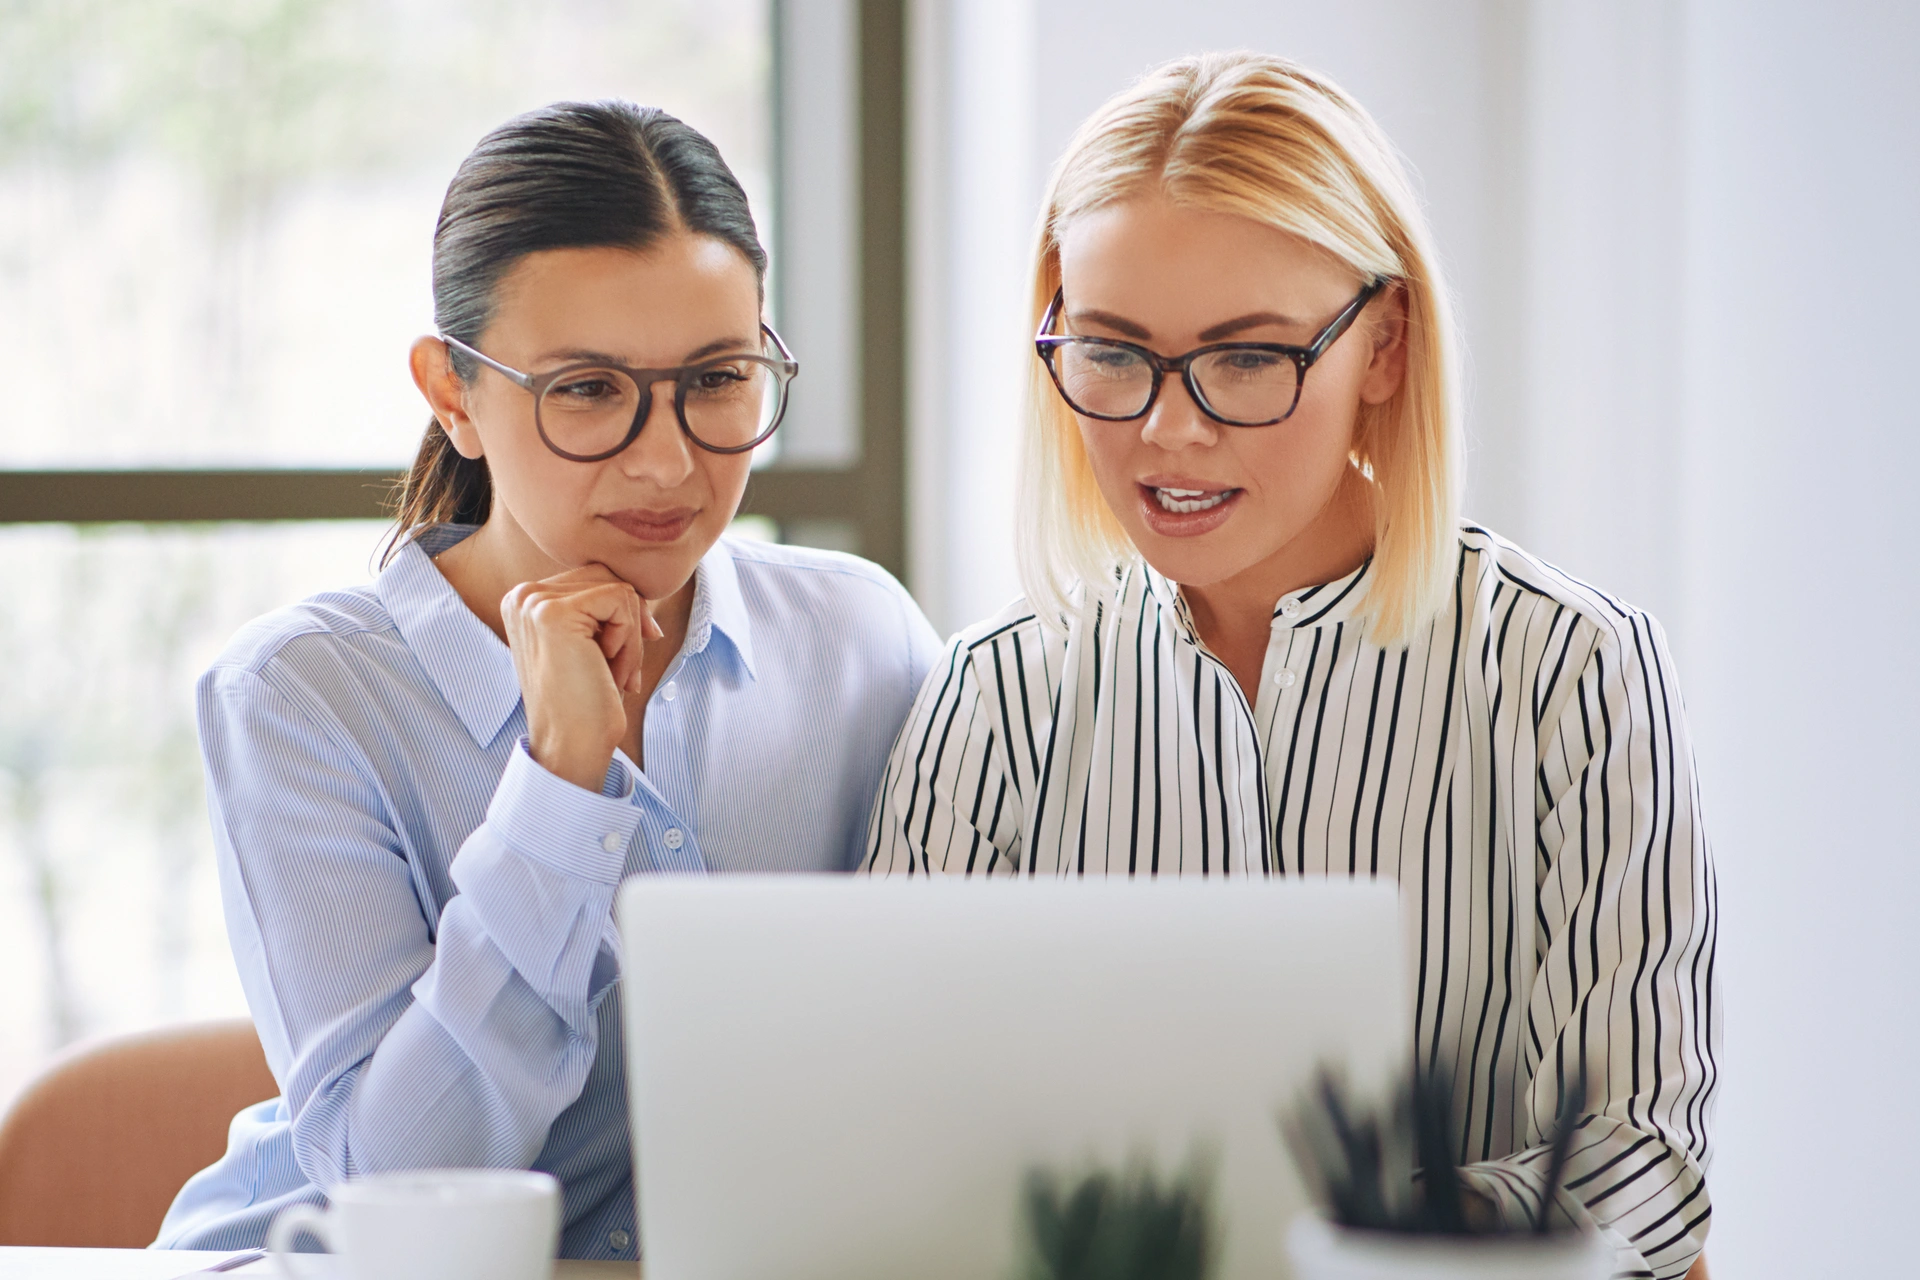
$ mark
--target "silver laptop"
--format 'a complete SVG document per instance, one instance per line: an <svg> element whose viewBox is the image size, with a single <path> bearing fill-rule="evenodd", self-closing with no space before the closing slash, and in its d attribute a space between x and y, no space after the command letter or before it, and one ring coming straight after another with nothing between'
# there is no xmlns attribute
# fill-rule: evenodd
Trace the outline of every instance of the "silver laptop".
<svg viewBox="0 0 1920 1280"><path fill-rule="evenodd" d="M1073 1175L1145 1159L1171 1175L1198 1152L1212 1161L1221 1280L1284 1278L1284 1231L1307 1202L1275 1123L1324 1060L1344 1063L1355 1085L1377 1088L1407 1056L1408 1017L1397 894L1390 885L1349 882L1050 881L1017 883L794 877L644 878L630 879L619 894L629 1089L647 1280L1010 1280L1021 1253L1020 1189L1030 1168Z"/></svg>

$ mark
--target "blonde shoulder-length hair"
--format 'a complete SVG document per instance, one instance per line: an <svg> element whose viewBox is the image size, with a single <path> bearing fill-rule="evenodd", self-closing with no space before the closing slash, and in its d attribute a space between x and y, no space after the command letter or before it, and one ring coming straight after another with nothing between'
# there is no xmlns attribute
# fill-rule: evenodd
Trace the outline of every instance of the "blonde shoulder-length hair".
<svg viewBox="0 0 1920 1280"><path fill-rule="evenodd" d="M1397 286L1406 306L1406 374L1398 393L1380 405L1360 405L1352 462L1375 486L1375 544L1365 607L1369 635L1379 644L1399 643L1440 606L1451 587L1457 553L1460 456L1454 321L1425 219L1398 154L1366 111L1330 80L1277 56L1234 53L1194 56L1164 64L1106 103L1080 128L1053 170L1042 212L1033 279L1031 324L1037 327L1060 284L1059 236L1063 227L1084 212L1157 188L1180 205L1243 216L1303 238L1350 267L1359 279L1386 278ZM1036 356L1031 365L1017 544L1021 577L1029 602L1049 625L1065 625L1085 585L1112 581L1116 567L1139 556L1097 488L1077 425Z"/></svg>

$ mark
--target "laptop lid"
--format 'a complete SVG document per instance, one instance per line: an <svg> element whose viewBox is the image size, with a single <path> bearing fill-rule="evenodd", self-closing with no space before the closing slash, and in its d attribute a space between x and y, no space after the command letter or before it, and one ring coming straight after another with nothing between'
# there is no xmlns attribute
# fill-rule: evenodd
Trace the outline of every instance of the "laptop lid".
<svg viewBox="0 0 1920 1280"><path fill-rule="evenodd" d="M1196 1153L1211 1152L1220 1280L1286 1277L1283 1234L1308 1201L1275 1124L1323 1061L1344 1063L1354 1084L1377 1088L1407 1057L1408 1018L1397 891L1389 884L1341 881L883 881L830 877L642 878L629 879L619 897L631 1115L647 1280L859 1280L863 1277L1010 1280L1021 1251L1020 1188L1032 1167L1072 1176L1144 1156L1169 1175Z"/></svg>

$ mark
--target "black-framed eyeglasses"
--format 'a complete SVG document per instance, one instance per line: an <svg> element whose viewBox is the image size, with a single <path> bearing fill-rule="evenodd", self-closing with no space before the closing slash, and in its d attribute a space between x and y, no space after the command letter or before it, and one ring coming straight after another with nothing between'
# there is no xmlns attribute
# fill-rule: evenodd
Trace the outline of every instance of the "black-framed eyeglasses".
<svg viewBox="0 0 1920 1280"><path fill-rule="evenodd" d="M573 461L596 462L618 455L638 437L651 413L653 388L659 382L674 382L674 409L684 433L699 447L719 454L736 454L752 449L770 437L783 419L791 382L800 368L778 334L763 322L760 330L778 355L740 353L719 355L674 368L638 369L612 363L581 362L535 376L506 366L450 335L440 334L441 341L508 378L535 396L535 425L543 442L555 454Z"/></svg>
<svg viewBox="0 0 1920 1280"><path fill-rule="evenodd" d="M1132 421L1144 417L1156 402L1166 374L1179 373L1193 402L1210 418L1225 425L1248 427L1272 425L1287 419L1297 406L1306 373L1359 316L1366 305L1389 281L1378 277L1363 288L1306 346L1252 342L1225 342L1202 346L1177 357L1166 357L1137 344L1113 339L1050 333L1063 307L1063 290L1057 290L1035 338L1036 349L1063 399L1078 415L1105 421Z"/></svg>

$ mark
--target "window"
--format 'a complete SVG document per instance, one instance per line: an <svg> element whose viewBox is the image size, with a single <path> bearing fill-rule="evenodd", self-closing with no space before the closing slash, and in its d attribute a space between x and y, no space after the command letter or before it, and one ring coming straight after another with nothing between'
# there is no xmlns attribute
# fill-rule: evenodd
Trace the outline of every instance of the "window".
<svg viewBox="0 0 1920 1280"><path fill-rule="evenodd" d="M312 592L365 580L379 521L155 526L31 524L0 527L7 606L0 616L0 857L0 1023L0 1101L7 1097L48 1051L77 1038L169 1020L245 1013L221 918L202 789L192 694L193 679L244 620Z"/></svg>
<svg viewBox="0 0 1920 1280"><path fill-rule="evenodd" d="M628 97L674 109L715 138L762 211L770 208L768 20L764 0L693 0L637 5L578 0L538 5L422 0L30 0L10 15L0 92L0 239L10 260L0 264L0 368L13 392L0 435L0 464L13 468L395 468L408 461L425 418L405 367L406 344L431 327L428 240L446 179L477 137L515 112L559 98Z"/></svg>

